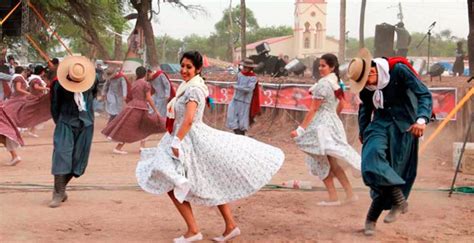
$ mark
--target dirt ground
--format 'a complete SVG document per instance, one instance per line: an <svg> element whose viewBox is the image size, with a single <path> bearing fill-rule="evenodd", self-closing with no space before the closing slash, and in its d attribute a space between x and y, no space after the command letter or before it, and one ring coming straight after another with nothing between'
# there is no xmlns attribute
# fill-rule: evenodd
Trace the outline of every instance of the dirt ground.
<svg viewBox="0 0 474 243"><path fill-rule="evenodd" d="M452 142L448 138L449 132L443 134L427 153L420 155L418 177L409 201L410 211L393 224L378 223L376 237L365 237L361 231L370 201L368 191L360 178L349 176L354 188L360 199L352 204L336 207L318 207L316 203L327 198L322 182L314 176L310 176L304 163L304 154L298 150L287 134L295 125L295 121L282 114L275 118L272 113L262 116L250 132L250 136L283 149L286 154L285 164L270 183L279 185L284 181L294 179L310 181L315 188L309 191L265 188L251 197L230 204L243 234L234 241L279 242L296 241L343 242L474 242L474 197L470 195L455 194L450 198L444 189L449 187L453 176L451 153ZM135 168L139 157L138 144L125 145L129 155L116 155L111 153L115 144L106 140L100 131L105 125L106 117L97 117L93 148L86 174L80 178L72 180L68 189L69 200L57 209L48 208L47 204L51 197L51 187L53 179L50 173L51 163L53 123L49 120L39 132L40 138L25 137L26 145L19 152L24 161L13 167L0 165L0 242L17 242L21 241L48 242L66 241L81 242L170 242L185 231L185 224L166 195L155 196L141 191L136 185ZM199 224L206 240L221 234L223 230L223 222L216 208L196 206L194 210ZM354 135L354 127L349 125L351 118L345 118L349 141L360 151L360 147ZM474 185L474 175L459 174L457 185ZM207 116L208 124L222 129L221 115ZM161 135L153 135L147 144L150 148L156 145ZM0 154L0 161L9 161L9 154L4 149ZM340 198L345 194L340 190Z"/></svg>

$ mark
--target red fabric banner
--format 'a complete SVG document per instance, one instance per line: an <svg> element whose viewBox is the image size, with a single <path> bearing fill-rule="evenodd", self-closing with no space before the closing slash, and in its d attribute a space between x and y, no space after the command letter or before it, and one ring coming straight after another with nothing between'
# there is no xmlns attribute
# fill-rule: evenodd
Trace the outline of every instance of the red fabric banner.
<svg viewBox="0 0 474 243"><path fill-rule="evenodd" d="M311 96L308 91L308 90L311 85L301 84L278 84L260 83L260 103L262 107L269 107L294 110L306 111L310 105L311 101ZM455 106L457 102L457 88L430 88L433 98L433 110L438 120L444 119ZM229 104L232 99L234 91L233 86L234 82L206 81L209 89L209 94L217 104ZM344 114L352 114L356 115L358 112L357 96L348 91L345 91L345 103L342 112ZM173 80L173 84L177 87L179 84L179 80ZM455 117L451 120L456 120L456 115Z"/></svg>

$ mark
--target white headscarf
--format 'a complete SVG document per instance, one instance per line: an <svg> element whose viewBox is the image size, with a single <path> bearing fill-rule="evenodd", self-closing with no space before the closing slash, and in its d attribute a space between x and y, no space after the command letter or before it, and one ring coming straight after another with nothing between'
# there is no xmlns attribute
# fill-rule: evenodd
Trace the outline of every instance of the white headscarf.
<svg viewBox="0 0 474 243"><path fill-rule="evenodd" d="M75 92L74 95L74 100L78 108L79 112L83 111L87 111L86 104L84 97L82 92Z"/></svg>
<svg viewBox="0 0 474 243"><path fill-rule="evenodd" d="M384 107L384 99L382 89L384 89L389 83L390 79L389 68L389 64L387 60L383 58L376 58L372 60L376 63L376 66L378 74L378 81L377 85L367 85L366 88L367 89L371 91L375 91L373 97L373 103L375 108L378 109L383 109Z"/></svg>
<svg viewBox="0 0 474 243"><path fill-rule="evenodd" d="M46 87L46 84L44 80L38 75L32 74L28 79L28 83L32 83L30 82L34 79L39 79L41 83L42 86L45 87Z"/></svg>

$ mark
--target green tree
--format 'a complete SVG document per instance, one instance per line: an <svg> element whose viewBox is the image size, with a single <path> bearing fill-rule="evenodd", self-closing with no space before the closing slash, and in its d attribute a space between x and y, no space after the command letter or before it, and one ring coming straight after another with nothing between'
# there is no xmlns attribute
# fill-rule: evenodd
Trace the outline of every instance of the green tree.
<svg viewBox="0 0 474 243"><path fill-rule="evenodd" d="M241 25L240 4L231 9L231 13L229 9L225 9L223 16L220 21L215 24L215 28L216 30L215 35L219 38L214 38L214 40L226 40L220 44L227 46L227 53L224 59L229 60L231 59L233 50L231 48L229 44L229 39L232 35L234 46L237 46L240 41ZM246 26L247 32L251 32L258 28L257 20L255 18L254 13L250 9L246 8ZM230 19L232 19L232 33L233 34L229 35L229 31Z"/></svg>
<svg viewBox="0 0 474 243"><path fill-rule="evenodd" d="M251 43L270 38L275 37L291 35L293 34L293 29L289 26L273 26L269 27L257 28L247 33L247 37L248 43Z"/></svg>
<svg viewBox="0 0 474 243"><path fill-rule="evenodd" d="M179 62L178 58L178 54L179 48L183 46L183 42L181 40L170 37L171 36L163 35L165 36L160 36L155 38L155 42L158 50L158 54L159 62L162 63L177 63Z"/></svg>

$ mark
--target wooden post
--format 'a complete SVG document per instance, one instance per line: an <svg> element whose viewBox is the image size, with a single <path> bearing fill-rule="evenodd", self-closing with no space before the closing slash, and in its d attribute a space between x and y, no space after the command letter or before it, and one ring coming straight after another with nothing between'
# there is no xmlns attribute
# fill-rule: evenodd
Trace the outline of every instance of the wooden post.
<svg viewBox="0 0 474 243"><path fill-rule="evenodd" d="M247 57L246 54L246 13L246 7L245 0L241 0L241 7L240 11L241 19L241 60L243 60Z"/></svg>
<svg viewBox="0 0 474 243"><path fill-rule="evenodd" d="M469 26L468 45L468 56L469 64L470 76L474 76L474 0L467 0L468 6L468 12Z"/></svg>
<svg viewBox="0 0 474 243"><path fill-rule="evenodd" d="M364 32L365 18L366 0L362 0L361 5L360 19L359 28L359 48L363 48L365 47L364 38Z"/></svg>
<svg viewBox="0 0 474 243"><path fill-rule="evenodd" d="M346 0L341 0L340 3L340 28L339 39L340 37L339 44L339 56L338 54L339 63L344 63L345 59L345 49L346 29Z"/></svg>

